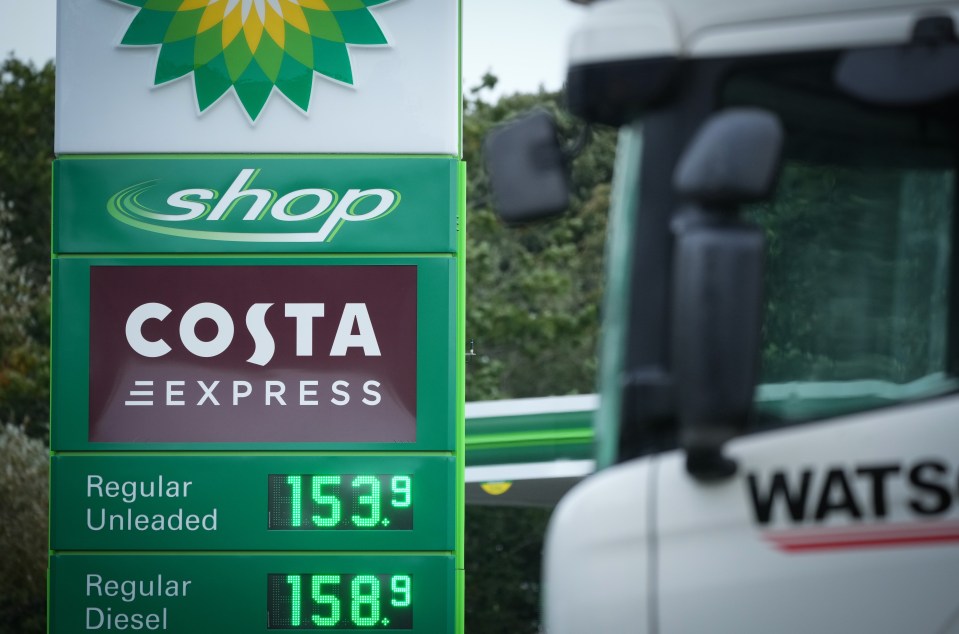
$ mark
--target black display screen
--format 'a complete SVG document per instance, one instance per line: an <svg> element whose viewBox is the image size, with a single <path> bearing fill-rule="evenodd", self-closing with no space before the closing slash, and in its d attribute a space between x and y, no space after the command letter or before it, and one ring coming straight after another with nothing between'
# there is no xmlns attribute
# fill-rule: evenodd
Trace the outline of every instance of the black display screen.
<svg viewBox="0 0 959 634"><path fill-rule="evenodd" d="M269 474L268 479L268 530L411 530L413 526L413 479L411 475L375 474Z"/></svg>
<svg viewBox="0 0 959 634"><path fill-rule="evenodd" d="M410 630L413 626L413 577L407 574L268 574L267 599L268 629L319 630Z"/></svg>

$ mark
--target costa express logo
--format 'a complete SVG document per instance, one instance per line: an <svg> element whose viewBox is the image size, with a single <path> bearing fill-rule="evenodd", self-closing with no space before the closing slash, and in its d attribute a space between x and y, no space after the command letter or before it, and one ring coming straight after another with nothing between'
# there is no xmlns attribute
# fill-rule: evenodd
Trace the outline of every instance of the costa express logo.
<svg viewBox="0 0 959 634"><path fill-rule="evenodd" d="M341 192L325 188L307 188L284 192L251 186L261 170L249 168L241 170L223 193L207 188L190 188L167 193L158 180L142 182L126 188L110 197L106 209L116 220L142 230L168 235L198 239L241 242L330 242L345 223L365 222L384 218L397 208L401 200L400 192L392 189L365 189L351 188Z"/></svg>
<svg viewBox="0 0 959 634"><path fill-rule="evenodd" d="M342 442L410 442L416 440L416 268L412 266L189 266L185 267L95 267L91 268L90 439L97 441L243 442L266 441Z"/></svg>
<svg viewBox="0 0 959 634"><path fill-rule="evenodd" d="M255 122L275 89L305 113L310 107L314 73L347 85L353 85L353 73L348 45L382 46L389 44L369 8L391 0L116 0L140 8L120 41L123 46L159 46L153 85L161 85L192 74L198 110L203 113L232 89L251 122Z"/></svg>

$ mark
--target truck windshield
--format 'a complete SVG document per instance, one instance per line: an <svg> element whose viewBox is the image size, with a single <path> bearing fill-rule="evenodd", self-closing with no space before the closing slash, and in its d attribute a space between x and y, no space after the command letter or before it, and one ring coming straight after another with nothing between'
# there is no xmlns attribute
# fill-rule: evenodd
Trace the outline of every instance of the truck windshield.
<svg viewBox="0 0 959 634"><path fill-rule="evenodd" d="M764 227L768 243L761 375L756 404L760 422L788 423L849 413L937 395L959 388L951 362L950 310L955 263L957 151L956 103L909 109L882 109L859 103L841 94L832 83L833 55L812 60L784 61L731 74L721 94L724 105L756 105L778 113L787 131L783 168L774 200L749 207L746 217Z"/></svg>

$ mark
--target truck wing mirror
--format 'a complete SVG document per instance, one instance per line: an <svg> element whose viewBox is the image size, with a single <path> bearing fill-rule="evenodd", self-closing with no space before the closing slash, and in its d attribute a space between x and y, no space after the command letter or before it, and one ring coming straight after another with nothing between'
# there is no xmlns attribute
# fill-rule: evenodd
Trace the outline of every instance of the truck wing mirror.
<svg viewBox="0 0 959 634"><path fill-rule="evenodd" d="M674 172L674 187L681 198L701 206L708 211L721 213L728 206L733 215L739 205L768 198L772 193L778 173L783 140L782 126L776 116L761 108L728 108L713 115L703 124L686 147Z"/></svg>
<svg viewBox="0 0 959 634"><path fill-rule="evenodd" d="M738 432L751 412L760 356L763 264L766 243L761 229L737 218L739 205L771 196L779 168L784 133L776 116L762 110L741 108L725 110L710 117L688 145L674 172L674 188L689 204L676 213L673 228L675 236L672 315L674 323L671 346L681 444L687 455L687 470L695 477L706 480L727 477L735 473L736 463L722 455L723 444Z"/></svg>
<svg viewBox="0 0 959 634"><path fill-rule="evenodd" d="M561 215L569 206L569 188L565 157L560 145L554 119L546 110L536 110L531 113L499 127L488 135L484 144L484 156L493 196L493 207L502 220L509 224L523 224Z"/></svg>

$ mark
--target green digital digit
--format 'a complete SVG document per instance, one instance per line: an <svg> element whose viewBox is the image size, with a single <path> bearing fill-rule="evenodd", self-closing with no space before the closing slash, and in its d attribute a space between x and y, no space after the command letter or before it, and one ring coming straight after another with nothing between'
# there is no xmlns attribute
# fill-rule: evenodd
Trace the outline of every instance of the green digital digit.
<svg viewBox="0 0 959 634"><path fill-rule="evenodd" d="M289 475L286 479L287 484L289 484L292 490L291 495L291 525L294 527L300 527L301 523L301 492L302 486L300 476L293 475Z"/></svg>
<svg viewBox="0 0 959 634"><path fill-rule="evenodd" d="M340 485L340 476L336 475L327 475L325 476L312 476L312 498L315 505L322 505L329 506L330 511L329 515L325 516L317 514L311 516L314 525L321 527L331 527L335 526L340 522L341 516L341 502L336 496L323 494L323 485Z"/></svg>
<svg viewBox="0 0 959 634"><path fill-rule="evenodd" d="M369 515L365 516L357 514L352 515L351 519L354 525L360 527L369 527L376 526L380 521L381 516L380 505L380 482L375 476L364 475L355 477L351 485L356 488L369 484L370 490L368 494L358 496L358 504L369 506Z"/></svg>
<svg viewBox="0 0 959 634"><path fill-rule="evenodd" d="M394 575L391 579L391 605L395 607L409 607L411 599L411 578L407 575Z"/></svg>
<svg viewBox="0 0 959 634"><path fill-rule="evenodd" d="M393 496L391 499L391 505L396 508L406 508L410 506L411 502L411 478L408 476L394 476L391 481L391 489Z"/></svg>
<svg viewBox="0 0 959 634"><path fill-rule="evenodd" d="M380 583L377 577L370 575L357 575L351 583L351 617L354 624L363 627L368 627L378 625L380 616Z"/></svg>
<svg viewBox="0 0 959 634"><path fill-rule="evenodd" d="M340 582L340 575L313 575L311 579L311 596L314 603L318 605L329 605L329 615L325 616L314 613L312 616L312 620L315 625L323 627L333 627L340 621L340 602L338 598L335 594L325 594L322 590L322 585L334 584L338 585Z"/></svg>
<svg viewBox="0 0 959 634"><path fill-rule="evenodd" d="M291 587L291 610L290 625L297 628L300 624L301 592L301 580L299 575L288 575L285 580Z"/></svg>

